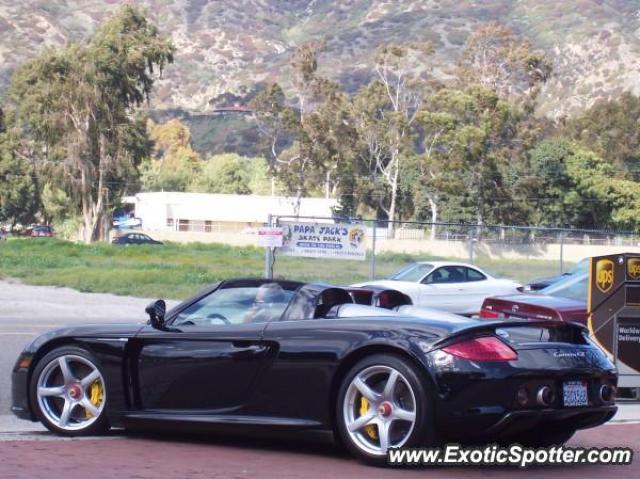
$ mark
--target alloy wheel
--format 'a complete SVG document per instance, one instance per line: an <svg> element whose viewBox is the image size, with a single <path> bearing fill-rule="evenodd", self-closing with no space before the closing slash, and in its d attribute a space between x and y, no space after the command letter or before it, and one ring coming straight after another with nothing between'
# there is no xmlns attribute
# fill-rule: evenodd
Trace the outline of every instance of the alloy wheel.
<svg viewBox="0 0 640 479"><path fill-rule="evenodd" d="M414 392L408 380L397 370L389 366L375 365L366 368L356 374L347 388L343 403L343 417L347 433L354 444L365 453L376 456L384 456L389 448L402 447L412 434L416 421L416 401Z"/></svg>
<svg viewBox="0 0 640 479"><path fill-rule="evenodd" d="M70 432L84 430L96 422L103 412L106 401L106 390L104 380L98 368L90 361L82 356L67 354L53 359L47 364L38 377L36 394L39 407L46 420L59 429Z"/></svg>

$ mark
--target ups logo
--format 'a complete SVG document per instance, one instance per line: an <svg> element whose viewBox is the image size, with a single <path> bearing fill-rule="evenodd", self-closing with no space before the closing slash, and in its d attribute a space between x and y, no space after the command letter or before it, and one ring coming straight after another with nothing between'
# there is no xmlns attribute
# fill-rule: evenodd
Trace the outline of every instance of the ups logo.
<svg viewBox="0 0 640 479"><path fill-rule="evenodd" d="M596 266L596 286L602 293L606 293L612 288L614 280L614 264L612 260L606 259L602 259L597 261Z"/></svg>
<svg viewBox="0 0 640 479"><path fill-rule="evenodd" d="M640 258L628 258L627 265L627 273L628 277L634 280L640 279Z"/></svg>

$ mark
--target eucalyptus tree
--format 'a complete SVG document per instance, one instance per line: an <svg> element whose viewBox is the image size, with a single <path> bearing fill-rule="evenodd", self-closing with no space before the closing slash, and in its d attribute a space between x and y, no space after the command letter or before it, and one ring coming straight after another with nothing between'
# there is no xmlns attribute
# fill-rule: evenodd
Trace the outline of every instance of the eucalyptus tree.
<svg viewBox="0 0 640 479"><path fill-rule="evenodd" d="M17 223L28 224L35 220L38 207L37 183L31 163L17 154L18 140L5 126L5 117L2 109L0 107L0 223L8 223L12 229Z"/></svg>
<svg viewBox="0 0 640 479"><path fill-rule="evenodd" d="M494 91L503 98L535 99L539 92L541 85L548 80L552 72L551 62L540 52L535 50L529 41L525 39L519 39L511 29L499 23L486 23L479 26L469 37L466 42L458 63L458 76L460 81L465 84L477 84Z"/></svg>
<svg viewBox="0 0 640 479"><path fill-rule="evenodd" d="M429 81L420 74L417 65L434 52L429 44L412 44L407 46L390 45L382 47L377 53L373 70L374 76L373 80L359 91L353 102L354 108L353 117L362 145L360 159L366 166L373 181L381 185L383 192L379 197L379 206L384 212L389 222L388 235L393 236L395 228L394 222L397 218L397 207L403 163L411 159L415 150L416 128L416 120L423 106L423 101L429 86Z"/></svg>
<svg viewBox="0 0 640 479"><path fill-rule="evenodd" d="M322 47L322 43L313 42L299 47L294 53L290 62L291 84L291 95L287 96L283 88L278 84L272 84L256 95L251 104L259 130L267 142L267 154L269 170L288 193L295 196L294 211L298 214L302 196L311 193L320 193L317 186L325 183L325 191L329 190L330 174L335 165L336 138L326 134L333 125L330 118L340 95L337 86L332 82L318 75L317 57Z"/></svg>
<svg viewBox="0 0 640 479"><path fill-rule="evenodd" d="M17 70L13 76L9 92L9 102L15 113L15 128L24 140L20 153L34 159L41 174L53 175L75 201L82 218L82 237L87 243L104 237L108 201L126 185L141 159L148 154L150 146L143 119L135 112L149 98L156 76L173 58L174 47L141 12L128 4L102 25L90 40L58 49L49 49Z"/></svg>

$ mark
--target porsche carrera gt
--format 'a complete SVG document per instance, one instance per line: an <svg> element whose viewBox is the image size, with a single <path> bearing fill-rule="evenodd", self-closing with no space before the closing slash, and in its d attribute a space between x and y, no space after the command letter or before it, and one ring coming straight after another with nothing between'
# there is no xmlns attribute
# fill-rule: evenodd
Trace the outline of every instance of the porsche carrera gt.
<svg viewBox="0 0 640 479"><path fill-rule="evenodd" d="M354 455L368 462L384 462L390 448L436 445L445 441L495 441L539 445L564 443L576 430L601 425L615 414L616 369L580 325L559 321L483 321L451 315L440 316L412 308L403 294L390 294L380 300L381 290L368 295L365 288L354 289L281 280L239 279L219 282L166 312L162 299L148 306L149 323L79 326L52 331L35 339L19 356L12 373L13 412L21 418L41 422L52 431L65 436L99 434L111 427L130 429L168 425L173 428L262 428L328 430Z"/></svg>

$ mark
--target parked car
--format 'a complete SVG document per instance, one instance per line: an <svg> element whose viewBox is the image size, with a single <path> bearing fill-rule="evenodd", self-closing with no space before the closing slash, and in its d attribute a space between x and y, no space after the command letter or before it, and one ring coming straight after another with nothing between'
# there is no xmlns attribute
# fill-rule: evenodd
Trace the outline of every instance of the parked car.
<svg viewBox="0 0 640 479"><path fill-rule="evenodd" d="M473 265L450 262L414 262L385 280L370 281L356 284L352 286L379 286L400 291L410 297L415 306L427 307L464 315L473 315L478 313L483 302L486 297L517 292L521 285L517 282L505 279L498 279Z"/></svg>
<svg viewBox="0 0 640 479"><path fill-rule="evenodd" d="M112 244L117 245L162 245L163 242L155 240L145 234L139 233L128 233L117 237L112 240Z"/></svg>
<svg viewBox="0 0 640 479"><path fill-rule="evenodd" d="M589 272L566 276L561 280L537 292L526 292L515 294L488 298L483 302L480 314L480 318L491 319L548 319L570 321L575 321L583 324L587 323L587 308L589 277Z"/></svg>
<svg viewBox="0 0 640 479"><path fill-rule="evenodd" d="M455 322L393 314L378 307L354 303L348 290L330 285L266 279L240 279L221 281L168 311L162 299L148 305L149 323L90 325L63 328L38 337L20 354L12 372L13 412L20 418L39 421L56 434L70 436L104 434L110 427L139 428L163 426L198 429L219 427L333 431L350 452L364 461L384 466L389 448L434 446L450 442L517 442L527 446L563 445L577 430L606 423L617 411L614 400L618 372L603 352L588 340L586 330L580 325L558 321L485 321L463 318ZM359 309L359 315L340 315L344 306Z"/></svg>
<svg viewBox="0 0 640 479"><path fill-rule="evenodd" d="M560 275L553 276L549 277L537 278L526 284L524 288L525 291L538 291L550 286L567 277L582 273L588 272L589 264L589 258L583 258L570 269L566 272Z"/></svg>
<svg viewBox="0 0 640 479"><path fill-rule="evenodd" d="M32 228L30 234L31 237L53 237L55 234L53 228L50 226L44 225L40 225Z"/></svg>

